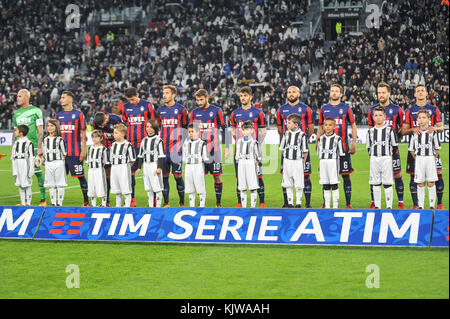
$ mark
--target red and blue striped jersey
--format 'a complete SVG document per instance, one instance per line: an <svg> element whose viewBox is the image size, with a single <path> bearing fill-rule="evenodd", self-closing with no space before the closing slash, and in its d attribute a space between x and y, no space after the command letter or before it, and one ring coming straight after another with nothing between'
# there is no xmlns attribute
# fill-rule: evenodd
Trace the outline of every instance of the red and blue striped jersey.
<svg viewBox="0 0 450 319"><path fill-rule="evenodd" d="M115 140L113 135L114 127L116 124L123 123L120 117L121 116L115 115L117 114L108 113L109 117L109 120L107 124L103 127L98 127L94 122L93 125L93 129L99 130L103 132L104 136L103 135L104 145L109 150L112 144Z"/></svg>
<svg viewBox="0 0 450 319"><path fill-rule="evenodd" d="M297 114L301 116L301 120L299 128L305 133L308 134L308 125L313 124L312 110L309 106L301 102L293 106L287 103L279 107L276 114L276 122L277 126L282 126L282 135L287 131L287 119L290 114Z"/></svg>
<svg viewBox="0 0 450 319"><path fill-rule="evenodd" d="M242 138L242 131L241 127L243 123L249 120L253 122L254 130L253 138L257 141L259 141L259 128L265 128L267 124L266 125L266 120L263 111L255 106L251 106L250 108L246 110L241 107L233 111L230 118L231 126L236 128L236 141Z"/></svg>
<svg viewBox="0 0 450 319"><path fill-rule="evenodd" d="M415 104L406 110L405 115L405 121L404 123L409 125L410 127L411 128L419 126L417 119L418 111L424 109L430 110L429 111L431 116L429 125L434 126L438 123L442 122L441 115L439 109L435 106L428 104L422 107L418 106Z"/></svg>
<svg viewBox="0 0 450 319"><path fill-rule="evenodd" d="M335 106L330 104L323 105L320 110L319 115L319 125L323 125L324 120L327 118L334 118L336 125L335 130L335 134L341 137L343 144L344 148L344 152L349 152L348 125L355 124L353 113L350 106L342 102Z"/></svg>
<svg viewBox="0 0 450 319"><path fill-rule="evenodd" d="M127 140L131 143L133 147L140 147L141 140L147 135L145 128L146 122L151 119L158 119L157 113L154 108L152 104L148 101L141 99L140 100L137 105L130 103L125 103L122 112L124 113L122 114L123 122L128 126L127 135Z"/></svg>
<svg viewBox="0 0 450 319"><path fill-rule="evenodd" d="M160 136L163 141L164 151L167 152L172 152L175 145L176 152L181 153L181 148L182 148L184 132L188 124L188 116L186 108L179 103L175 103L174 105L170 107L163 105L158 108L158 112L160 120L161 125L160 130Z"/></svg>
<svg viewBox="0 0 450 319"><path fill-rule="evenodd" d="M219 139L220 133L220 129L224 129L226 125L222 109L216 105L210 104L208 108L204 109L199 107L193 110L190 115L190 123L198 124L200 131L200 138L205 141L207 146L207 150L210 154L216 151L220 150L220 143Z"/></svg>
<svg viewBox="0 0 450 319"><path fill-rule="evenodd" d="M403 109L399 106L392 103L385 107L385 111L386 115L385 123L387 126L392 128L397 137L398 137L401 127L403 124L405 115ZM373 114L374 108L380 105L379 103L371 107L368 112L368 123L369 127L374 127L375 123L373 118Z"/></svg>
<svg viewBox="0 0 450 319"><path fill-rule="evenodd" d="M60 123L61 136L65 142L67 149L67 156L79 156L82 150L81 147L81 132L87 129L85 118L82 112L73 108L72 110L67 112L63 110L55 115L55 119L57 119Z"/></svg>

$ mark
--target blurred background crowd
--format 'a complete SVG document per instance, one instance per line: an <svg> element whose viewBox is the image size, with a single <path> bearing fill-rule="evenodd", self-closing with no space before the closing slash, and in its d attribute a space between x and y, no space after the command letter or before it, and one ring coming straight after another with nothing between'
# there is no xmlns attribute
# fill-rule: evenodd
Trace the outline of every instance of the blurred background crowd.
<svg viewBox="0 0 450 319"><path fill-rule="evenodd" d="M319 108L328 102L328 91L330 82L338 82L344 86L344 102L352 106L358 125L366 124L368 107L376 103L376 86L381 79L392 84L392 101L405 109L414 103L413 90L416 83L425 83L429 93L429 102L439 107L447 124L449 114L448 41L449 9L438 1L389 0L393 9L380 28L366 29L359 34L341 33L333 41L325 41L320 32L305 39L299 36L297 25L301 25L311 3L307 0L290 1L260 0L246 1L232 0L195 0L175 1L178 5L169 6L162 0L123 1L119 0L97 1L3 0L0 4L0 129L10 129L17 91L27 87L32 93L32 103L43 110L45 119L51 117L61 109L58 100L63 90L72 90L76 96L76 104L90 121L98 110L104 109L116 113L118 103L124 102L123 89L129 86L136 86L141 97L149 100L157 106L162 104L162 86L171 82L179 88L178 101L190 110L196 106L193 94L199 88L206 88L212 96L210 102L222 107L227 118L240 103L237 91L242 85L252 85L254 93L253 102L263 109L270 124L274 126L276 109L286 102L285 93L288 85L297 85L302 91L301 101L312 107L317 121ZM145 17L145 27L134 28L120 27L91 34L88 26L91 12L119 12L131 7L140 7ZM80 10L80 27L68 29L66 7L70 3L77 4Z"/></svg>

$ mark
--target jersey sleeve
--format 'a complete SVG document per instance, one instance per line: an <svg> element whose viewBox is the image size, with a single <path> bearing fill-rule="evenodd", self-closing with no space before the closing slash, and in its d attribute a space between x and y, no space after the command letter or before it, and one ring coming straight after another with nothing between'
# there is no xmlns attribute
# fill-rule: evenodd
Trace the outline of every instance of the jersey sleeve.
<svg viewBox="0 0 450 319"><path fill-rule="evenodd" d="M267 126L266 119L263 112L261 111L260 110L258 117L258 122L257 120L258 126L258 128L265 128Z"/></svg>
<svg viewBox="0 0 450 319"><path fill-rule="evenodd" d="M35 119L36 126L42 126L44 125L43 116L42 110L40 108L36 108L36 121Z"/></svg>
<svg viewBox="0 0 450 319"><path fill-rule="evenodd" d="M237 125L236 121L235 114L236 113L232 112L230 118L230 123L232 127L236 127Z"/></svg>
<svg viewBox="0 0 450 319"><path fill-rule="evenodd" d="M305 153L309 152L308 145L308 141L307 136L306 134L302 134L301 141L302 139L302 152Z"/></svg>
<svg viewBox="0 0 450 319"><path fill-rule="evenodd" d="M349 106L347 112L348 115L347 120L348 120L350 124L355 124L355 121L352 109Z"/></svg>
<svg viewBox="0 0 450 319"><path fill-rule="evenodd" d="M373 127L374 125L373 115L372 108L369 108L367 119L368 119L368 125L369 127Z"/></svg>
<svg viewBox="0 0 450 319"><path fill-rule="evenodd" d="M283 126L283 121L281 113L281 107L279 107L276 113L276 125L279 126Z"/></svg>
<svg viewBox="0 0 450 319"><path fill-rule="evenodd" d="M80 130L82 131L86 130L87 127L85 118L82 112L80 112L79 116L80 126Z"/></svg>
<svg viewBox="0 0 450 319"><path fill-rule="evenodd" d="M439 142L438 134L436 132L432 132L434 133L433 136L434 144L433 142L434 146L434 149L437 150L441 149L440 140Z"/></svg>
<svg viewBox="0 0 450 319"><path fill-rule="evenodd" d="M162 139L159 139L158 144L158 148L157 146L158 152L158 158L164 158L166 157L164 151L163 143Z"/></svg>
<svg viewBox="0 0 450 319"><path fill-rule="evenodd" d="M342 139L339 136L338 143L338 152L339 156L345 156L344 147Z"/></svg>
<svg viewBox="0 0 450 319"><path fill-rule="evenodd" d="M314 123L313 120L312 109L308 106L306 110L307 124L308 125L310 125Z"/></svg>
<svg viewBox="0 0 450 319"><path fill-rule="evenodd" d="M61 138L60 141L60 149L64 157L68 156L67 155L67 150L65 142L63 138Z"/></svg>
<svg viewBox="0 0 450 319"><path fill-rule="evenodd" d="M438 123L441 123L442 121L441 114L440 110L436 107L435 112L435 119L434 123L435 121L434 125Z"/></svg>
<svg viewBox="0 0 450 319"><path fill-rule="evenodd" d="M410 128L413 127L411 118L410 114L410 110L408 110L410 109L406 110L405 114L404 123L405 124L409 125Z"/></svg>
<svg viewBox="0 0 450 319"><path fill-rule="evenodd" d="M393 129L391 129L390 132L390 137L391 145L392 147L396 147L398 146L398 142L397 137Z"/></svg>
<svg viewBox="0 0 450 319"><path fill-rule="evenodd" d="M322 111L322 107L319 111L319 125L323 125L324 119L325 121L324 115Z"/></svg>
<svg viewBox="0 0 450 319"><path fill-rule="evenodd" d="M182 123L182 127L186 128L189 123L188 124L189 120L188 122L188 116L186 108L183 107L181 117Z"/></svg>
<svg viewBox="0 0 450 319"><path fill-rule="evenodd" d="M218 121L221 128L225 129L227 125L226 124L225 118L223 114L223 112L221 108L219 108L217 115L219 121Z"/></svg>
<svg viewBox="0 0 450 319"><path fill-rule="evenodd" d="M136 154L134 148L133 148L131 143L128 143L128 147L127 145L128 151L129 161L131 162L135 162L136 160Z"/></svg>

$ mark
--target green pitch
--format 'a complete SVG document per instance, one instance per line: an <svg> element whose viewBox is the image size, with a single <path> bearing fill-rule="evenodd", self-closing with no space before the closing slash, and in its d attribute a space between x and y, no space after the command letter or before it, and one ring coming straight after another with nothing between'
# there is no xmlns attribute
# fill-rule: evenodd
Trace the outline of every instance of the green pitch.
<svg viewBox="0 0 450 319"><path fill-rule="evenodd" d="M0 240L0 298L228 298L232 299L257 298L449 298L449 249L358 247L295 246L271 245L247 245L124 243ZM370 203L368 179L368 155L363 145L358 145L357 153L351 158L355 172L351 175L353 188L352 204L354 208L367 208ZM281 207L283 203L279 170L279 153L275 145L264 149L265 159L263 168L267 207ZM16 205L19 201L18 191L12 182L10 157L3 157L0 161L0 205ZM226 208L236 205L236 181L234 175L234 167L231 159L225 160L223 177L224 189L222 203ZM66 206L82 206L82 197L77 180L69 176L65 199ZM322 203L322 194L318 181L318 156L312 155L313 175L312 207L320 207ZM449 208L448 195L448 144L442 144L443 173L445 182L444 207ZM79 288L67 288L66 280L70 273L65 272L68 265L76 265L79 269ZM136 187L136 200L138 206L145 208L147 201L140 175ZM368 265L377 265L379 273L379 288L367 288L373 270L366 272ZM212 176L206 176L207 190L207 206L215 206L215 199ZM409 176L403 172L405 188L405 206L412 207L409 191ZM173 178L171 178L171 206L178 207L178 196ZM32 205L38 205L40 198L39 191L34 178ZM406 169L406 144L400 146L402 158L402 169ZM341 188L340 207L345 207L345 198ZM0 147L0 153L10 154L10 147Z"/></svg>

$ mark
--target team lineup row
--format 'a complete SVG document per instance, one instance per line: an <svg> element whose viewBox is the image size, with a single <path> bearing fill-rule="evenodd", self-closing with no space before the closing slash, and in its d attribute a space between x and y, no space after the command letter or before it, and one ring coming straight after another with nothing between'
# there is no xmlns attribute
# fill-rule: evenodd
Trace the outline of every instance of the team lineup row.
<svg viewBox="0 0 450 319"><path fill-rule="evenodd" d="M69 91L63 92L60 99L63 110L47 123L44 138L42 111L29 104L30 94L26 89L17 93L17 102L20 107L14 114L13 122L17 139L12 148L13 174L20 191L22 205L31 202L32 175L36 174L41 192L41 205L46 205L45 188L49 188L52 205L62 205L67 173L79 179L85 206L96 204L96 197L102 198L102 205L109 206L109 193L116 194L116 204L134 207L135 175L143 170L144 186L149 198L149 206L169 206L169 174L174 174L180 206L184 206L184 194L188 193L190 207L195 204L195 193L199 194L200 206L205 204L204 172L213 174L217 206L221 207L222 187L222 163L219 136L226 126L221 108L208 102L208 92L202 88L194 95L198 106L189 114L185 108L175 101L177 90L175 86L167 85L163 87L164 104L156 110L150 102L140 98L135 88L127 88L124 93L128 102L123 105L120 116L103 112L97 113L94 118L92 138L94 143L87 152L86 141L86 122L82 113L73 106L75 96ZM395 184L399 208L404 208L403 199L404 192L397 141L400 135L411 135L406 172L411 175L410 190L414 208L423 208L426 182L429 190L430 207L442 209L443 183L437 133L443 130L439 109L427 103L427 91L424 85L417 85L414 96L417 102L405 111L390 101L390 86L382 81L377 88L379 103L371 108L368 115L370 129L366 140L370 158L370 180L373 208L381 208L381 185L385 185L386 207L392 208L392 185ZM354 136L358 135L351 108L341 101L343 90L339 84L331 84L329 94L329 103L320 108L316 145L316 151L320 161L320 183L323 187L324 207L329 207L333 196L333 207L337 207L339 192L338 185L342 176L347 209L351 207L351 155L356 152L356 139L348 140L348 126ZM304 207L310 207L311 191L311 170L308 140L314 129L311 109L300 101L300 89L291 85L286 92L287 103L279 107L277 113L277 125L281 141L282 159L282 185L285 207L294 207L294 189L296 193L295 207L301 207L302 192L305 196ZM261 207L265 207L260 146L266 134L266 124L263 112L252 104L252 89L244 86L239 92L241 105L231 113L231 135L235 141L234 152L237 182L236 193L239 207L247 207L247 190L250 190L250 206L255 208L258 196ZM85 177L83 160L88 162L88 182ZM230 137L225 144L225 157L229 156ZM40 166L45 162L45 177ZM183 162L186 166L183 180ZM428 162L434 165L425 167Z"/></svg>

